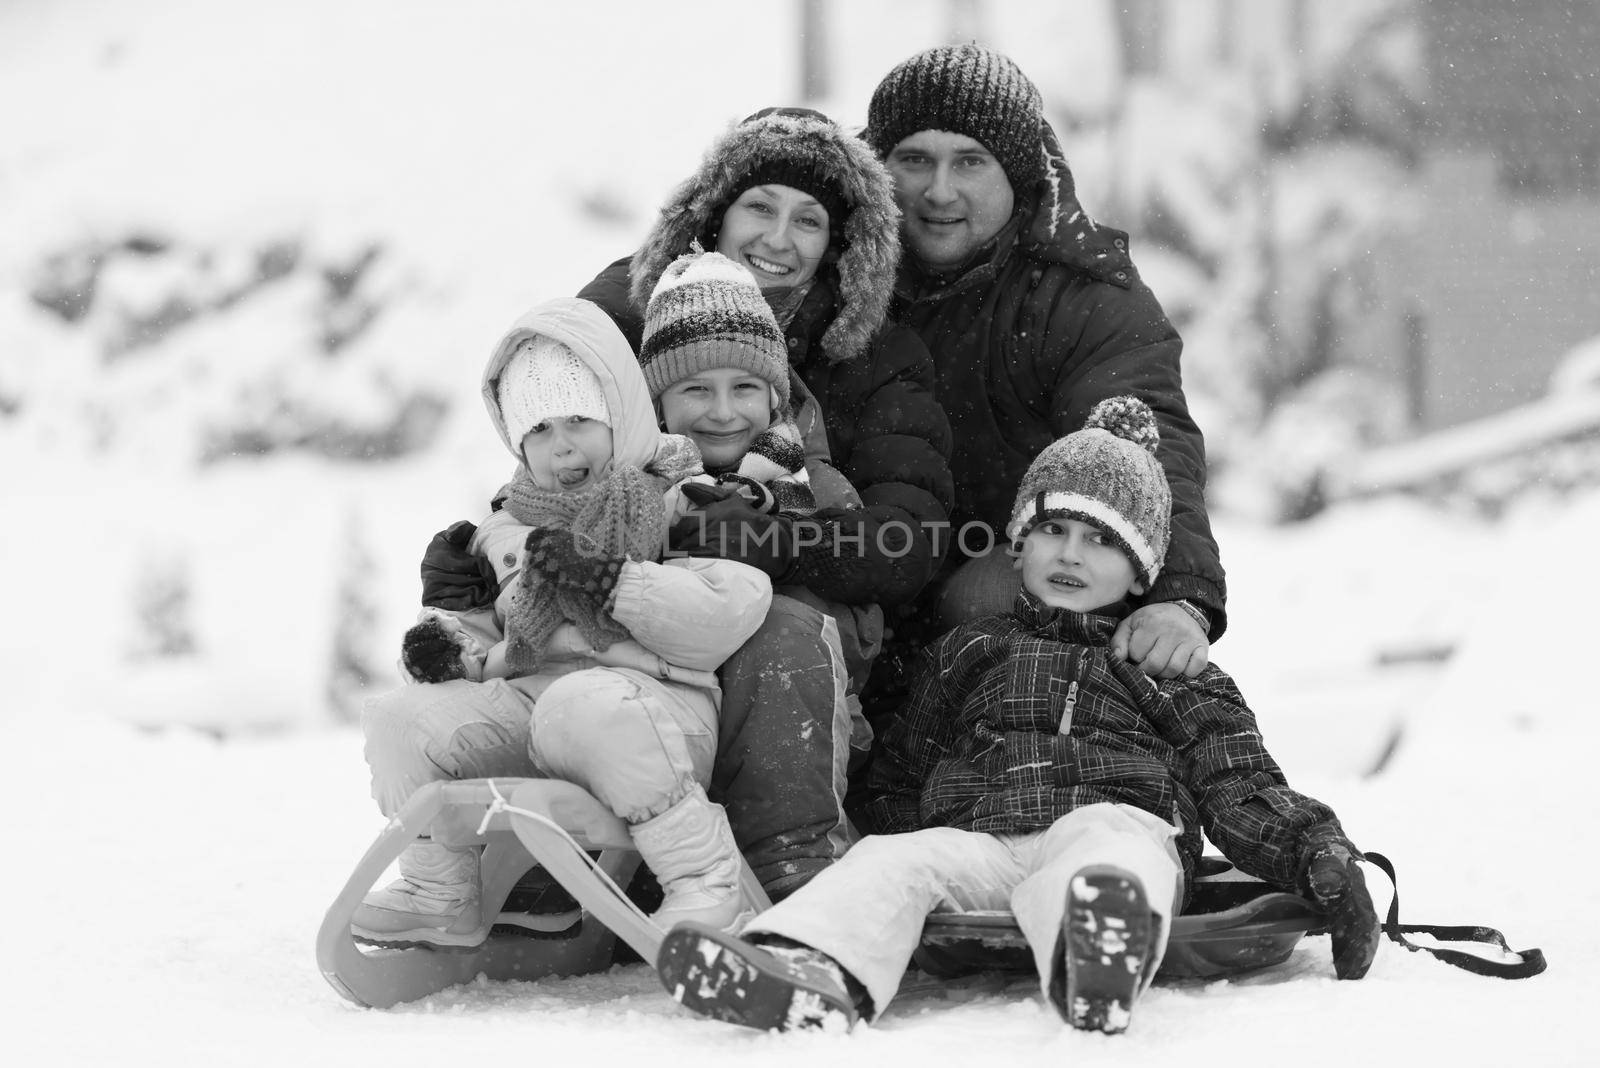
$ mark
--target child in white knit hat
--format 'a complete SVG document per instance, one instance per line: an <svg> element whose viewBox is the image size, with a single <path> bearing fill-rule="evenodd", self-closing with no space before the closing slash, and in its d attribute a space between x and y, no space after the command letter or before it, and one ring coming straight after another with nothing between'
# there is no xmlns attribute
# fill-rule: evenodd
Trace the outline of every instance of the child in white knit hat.
<svg viewBox="0 0 1600 1068"><path fill-rule="evenodd" d="M501 339L484 373L483 396L497 431L520 465L500 507L478 525L467 546L493 574L493 601L456 611L428 607L404 638L401 664L416 683L369 702L362 719L375 797L383 814L392 816L419 787L430 781L499 776L544 776L580 784L631 826L634 843L665 892L655 920L664 927L691 918L720 928L736 926L749 912L739 887L740 859L724 810L705 794L718 741L718 666L759 628L771 603L770 581L758 570L733 561L662 557L669 494L701 467L692 443L660 433L643 377L627 341L607 315L589 301L568 298L535 307ZM424 839L401 854L399 881L368 896L352 918L356 937L379 945L477 946L496 922L516 922L515 914L484 914L477 849L455 850Z"/></svg>
<svg viewBox="0 0 1600 1068"><path fill-rule="evenodd" d="M799 891L750 922L739 939L689 922L668 934L657 965L664 984L682 1004L713 1018L765 1029L847 1026L887 1008L916 949L927 914L939 910L1011 910L1031 949L1044 995L1073 1028L1120 1033L1160 964L1173 916L1180 912L1206 834L1239 869L1281 889L1305 893L1325 909L1338 978L1361 978L1375 954L1380 928L1357 861L1362 858L1328 807L1289 788L1233 682L1213 665L1195 679L1157 680L1110 652L1111 632L1160 571L1168 542L1171 494L1158 460L1155 418L1143 401L1121 396L1098 404L1084 429L1056 441L1037 457L1021 482L1008 528L1024 587L1011 612L962 624L924 652L916 683L873 762L869 809L886 833L869 837Z"/></svg>

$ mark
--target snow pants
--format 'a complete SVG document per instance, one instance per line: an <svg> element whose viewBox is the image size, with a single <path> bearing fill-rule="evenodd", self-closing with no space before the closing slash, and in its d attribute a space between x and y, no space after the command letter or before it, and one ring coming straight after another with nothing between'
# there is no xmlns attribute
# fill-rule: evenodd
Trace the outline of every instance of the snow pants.
<svg viewBox="0 0 1600 1068"><path fill-rule="evenodd" d="M833 617L792 597L775 595L761 628L725 662L719 672L722 695L717 755L708 792L712 800L725 805L736 842L770 897L780 901L842 856L855 836L843 811L852 727L838 627Z"/></svg>
<svg viewBox="0 0 1600 1068"><path fill-rule="evenodd" d="M1070 878L1087 865L1113 864L1140 878L1152 909L1163 920L1149 973L1152 977L1165 949L1174 910L1181 899L1182 868L1174 843L1179 830L1164 820L1129 805L1098 803L1073 810L1043 831L1007 836L945 828L865 838L827 872L786 900L757 917L744 929L744 937L760 933L779 935L823 951L856 977L870 993L876 1015L890 1004L918 946L926 917L934 911L1011 910L1030 946L1045 994L1062 959L1061 933Z"/></svg>
<svg viewBox="0 0 1600 1068"><path fill-rule="evenodd" d="M663 813L695 783L708 783L717 742L715 694L703 688L663 680L625 667L596 667L561 675L408 685L370 701L364 709L365 755L372 772L372 794L384 816L391 816L425 783L484 777L544 777L562 779L584 787L623 820L633 824Z"/></svg>

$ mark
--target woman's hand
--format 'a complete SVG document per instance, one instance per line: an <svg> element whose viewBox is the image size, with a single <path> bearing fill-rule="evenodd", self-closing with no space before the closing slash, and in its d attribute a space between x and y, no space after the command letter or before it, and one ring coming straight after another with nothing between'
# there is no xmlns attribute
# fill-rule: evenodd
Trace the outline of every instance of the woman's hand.
<svg viewBox="0 0 1600 1068"><path fill-rule="evenodd" d="M1155 603L1140 607L1121 622L1113 634L1111 648L1114 655L1135 663L1148 674L1156 678L1197 677L1209 663L1209 642L1195 619L1180 607L1171 603Z"/></svg>

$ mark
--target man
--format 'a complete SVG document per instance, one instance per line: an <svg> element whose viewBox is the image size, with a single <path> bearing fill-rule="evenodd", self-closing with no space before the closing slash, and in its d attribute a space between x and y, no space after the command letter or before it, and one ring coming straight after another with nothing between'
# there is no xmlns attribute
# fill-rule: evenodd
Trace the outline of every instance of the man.
<svg viewBox="0 0 1600 1068"><path fill-rule="evenodd" d="M974 44L924 50L893 69L874 91L863 136L883 158L895 183L904 252L891 315L918 333L933 355L938 396L951 420L956 498L949 566L898 629L916 641L975 616L1008 609L1019 587L1000 533L1021 476L1038 450L1082 424L1093 405L1114 394L1136 394L1156 412L1161 438L1159 457L1174 492L1172 546L1166 571L1118 630L1112 647L1157 677L1197 676L1208 663L1209 645L1226 627L1224 575L1204 507L1204 439L1187 411L1179 367L1181 340L1127 255L1127 234L1094 223L1077 202L1072 177L1034 85L1009 58ZM892 656L883 667L892 676L897 666Z"/></svg>

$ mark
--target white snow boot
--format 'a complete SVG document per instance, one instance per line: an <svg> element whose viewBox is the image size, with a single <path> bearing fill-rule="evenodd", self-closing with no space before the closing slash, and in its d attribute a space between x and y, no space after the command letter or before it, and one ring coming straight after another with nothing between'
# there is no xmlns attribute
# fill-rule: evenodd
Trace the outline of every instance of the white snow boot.
<svg viewBox="0 0 1600 1068"><path fill-rule="evenodd" d="M710 802L701 786L697 785L665 811L630 828L641 857L662 885L665 900L651 918L665 931L687 920L735 934L755 913L747 904L740 887L741 857L723 807Z"/></svg>
<svg viewBox="0 0 1600 1068"><path fill-rule="evenodd" d="M386 946L478 947L486 940L491 924L483 920L480 904L479 849L454 850L428 841L417 841L400 854L398 865L401 878L383 889L368 894L354 912L351 927L357 941Z"/></svg>

